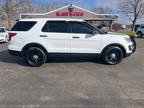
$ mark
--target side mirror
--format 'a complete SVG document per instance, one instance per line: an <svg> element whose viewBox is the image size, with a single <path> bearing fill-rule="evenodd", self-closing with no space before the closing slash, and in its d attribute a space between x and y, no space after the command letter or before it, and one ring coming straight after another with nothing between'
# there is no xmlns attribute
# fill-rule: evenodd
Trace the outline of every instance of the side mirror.
<svg viewBox="0 0 144 108"><path fill-rule="evenodd" d="M97 34L97 32L95 31L93 31L92 34L93 35Z"/></svg>

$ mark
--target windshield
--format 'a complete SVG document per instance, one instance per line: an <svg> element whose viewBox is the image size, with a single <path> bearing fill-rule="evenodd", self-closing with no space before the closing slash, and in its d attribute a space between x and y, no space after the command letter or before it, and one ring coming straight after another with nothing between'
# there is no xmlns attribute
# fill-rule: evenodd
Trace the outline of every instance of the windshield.
<svg viewBox="0 0 144 108"><path fill-rule="evenodd" d="M88 22L84 22L86 23L92 28L97 31L101 34L108 34L106 32L100 29L99 29Z"/></svg>
<svg viewBox="0 0 144 108"><path fill-rule="evenodd" d="M5 32L4 29L5 28L0 28L0 33Z"/></svg>

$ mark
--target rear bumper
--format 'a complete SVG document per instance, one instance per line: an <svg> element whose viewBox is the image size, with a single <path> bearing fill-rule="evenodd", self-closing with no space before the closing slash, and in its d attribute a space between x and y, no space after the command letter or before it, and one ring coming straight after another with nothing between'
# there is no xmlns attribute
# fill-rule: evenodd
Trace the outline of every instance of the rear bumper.
<svg viewBox="0 0 144 108"><path fill-rule="evenodd" d="M9 54L16 56L22 56L23 55L22 52L18 51L10 50L8 50Z"/></svg>

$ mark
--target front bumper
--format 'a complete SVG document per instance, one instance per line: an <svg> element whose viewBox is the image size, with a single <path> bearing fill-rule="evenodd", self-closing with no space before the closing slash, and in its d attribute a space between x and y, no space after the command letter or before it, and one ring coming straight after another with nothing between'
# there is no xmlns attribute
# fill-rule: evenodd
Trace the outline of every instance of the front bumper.
<svg viewBox="0 0 144 108"><path fill-rule="evenodd" d="M135 37L130 37L131 40L133 44L132 45L132 52L133 54L136 50L136 42L134 38Z"/></svg>
<svg viewBox="0 0 144 108"><path fill-rule="evenodd" d="M131 41L132 41L132 45L128 46L130 51L133 51L130 53L128 53L124 56L127 57L129 56L132 55L132 52L133 54L136 50L136 42L134 38L135 37L130 37Z"/></svg>

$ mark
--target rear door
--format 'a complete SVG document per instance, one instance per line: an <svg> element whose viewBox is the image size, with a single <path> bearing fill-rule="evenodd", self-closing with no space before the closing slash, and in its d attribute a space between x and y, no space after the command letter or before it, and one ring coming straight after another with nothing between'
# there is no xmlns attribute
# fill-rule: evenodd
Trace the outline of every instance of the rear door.
<svg viewBox="0 0 144 108"><path fill-rule="evenodd" d="M65 21L47 21L43 28L42 29L40 36L41 40L45 41L47 43L48 51L48 52L57 53L70 53L70 34L68 28L67 22Z"/></svg>
<svg viewBox="0 0 144 108"><path fill-rule="evenodd" d="M86 22L80 22L70 21L69 23L70 27L71 35L72 33L71 38L71 53L99 53L99 51L101 43L101 36L95 29L90 27L91 26L88 26ZM95 35L93 35L93 31L97 32L97 34Z"/></svg>

